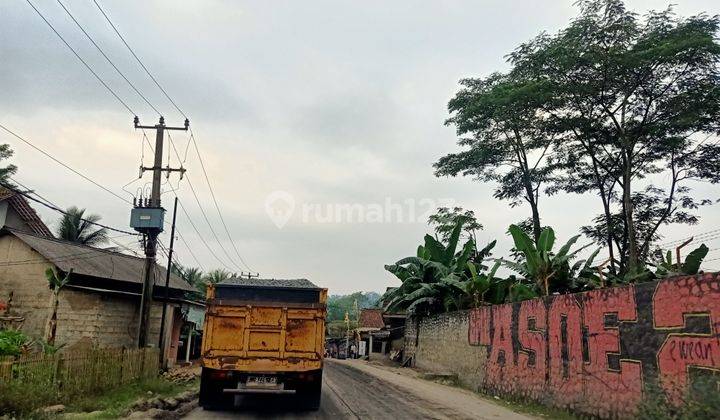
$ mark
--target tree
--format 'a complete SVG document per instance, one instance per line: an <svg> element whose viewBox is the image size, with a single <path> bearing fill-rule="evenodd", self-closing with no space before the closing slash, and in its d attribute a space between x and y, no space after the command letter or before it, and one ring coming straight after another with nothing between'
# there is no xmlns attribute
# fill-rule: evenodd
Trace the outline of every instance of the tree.
<svg viewBox="0 0 720 420"><path fill-rule="evenodd" d="M356 292L346 295L332 295L328 297L327 306L327 312L326 319L329 321L343 321L345 312L349 312L351 320L355 321L358 314L355 313L355 304L356 300L358 310L377 307L381 296L375 292Z"/></svg>
<svg viewBox="0 0 720 420"><path fill-rule="evenodd" d="M68 208L59 222L59 226L56 232L58 238L77 243L90 246L102 244L107 241L108 237L107 229L94 225L101 220L101 216L94 214L84 216L86 210L73 206Z"/></svg>
<svg viewBox="0 0 720 420"><path fill-rule="evenodd" d="M205 274L203 281L207 283L213 284L217 284L221 282L229 279L232 277L232 273L223 269L214 269Z"/></svg>
<svg viewBox="0 0 720 420"><path fill-rule="evenodd" d="M4 167L0 167L0 182L7 185L13 185L8 178L15 174L17 172L17 168L14 164L9 164ZM13 156L14 152L13 151L8 144L0 144L0 161L7 159Z"/></svg>
<svg viewBox="0 0 720 420"><path fill-rule="evenodd" d="M519 47L510 57L513 76L532 81L545 100L538 111L547 116L545 129L558 136L561 144L555 159L568 172L560 189L576 193L597 192L603 202L606 243L612 256L614 243L621 243L620 270L637 273L661 225L672 222L687 222L693 220L682 215L707 202L701 200L696 202L683 182L691 179L720 183L720 145L707 141L710 134L717 132L720 113L720 78L717 65L720 58L720 46L716 39L719 21L717 16L700 15L687 18L678 18L671 8L658 12L650 12L642 19L627 9L621 0L582 0L580 14L567 28L552 36L544 34ZM644 233L638 229L639 211L652 216ZM668 186L661 188L648 181L661 178L657 174L668 174ZM643 200L647 187L659 200ZM622 214L621 227L617 227L616 208Z"/></svg>
<svg viewBox="0 0 720 420"><path fill-rule="evenodd" d="M533 83L524 78L496 73L486 78L460 80L463 87L449 103L448 108L452 116L446 121L446 125L455 124L457 133L461 137L458 144L469 149L461 152L447 155L434 164L436 176L472 176L483 182L496 182L498 186L493 193L496 198L510 201L512 207L520 205L523 201L529 204L532 216L534 237L538 239L541 229L538 203L540 187L552 178L553 168L546 157L554 139L542 129L543 121L537 110L544 99Z"/></svg>
<svg viewBox="0 0 720 420"><path fill-rule="evenodd" d="M475 234L477 230L482 230L483 226L477 220L473 210L465 210L461 207L453 207L452 209L448 207L439 207L436 213L428 217L428 224L434 227L435 232L442 241L447 241L458 221L462 221L463 225L463 231L470 237L476 240Z"/></svg>
<svg viewBox="0 0 720 420"><path fill-rule="evenodd" d="M188 293L187 298L191 300L204 300L206 293L206 285L204 281L204 277L202 271L196 267L184 267L178 263L174 262L171 268L171 272L179 276L191 285L194 286L197 291Z"/></svg>

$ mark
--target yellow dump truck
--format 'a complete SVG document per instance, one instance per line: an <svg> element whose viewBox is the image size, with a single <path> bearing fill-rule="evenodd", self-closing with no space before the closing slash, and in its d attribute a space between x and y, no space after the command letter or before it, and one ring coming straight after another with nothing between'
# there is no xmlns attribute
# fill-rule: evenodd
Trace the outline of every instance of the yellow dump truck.
<svg viewBox="0 0 720 420"><path fill-rule="evenodd" d="M295 400L308 409L318 409L320 404L322 377L327 289L321 289L306 279L294 280L234 278L207 288L207 308L202 346L202 370L199 401L201 406L207 409L220 409L241 405L245 398L257 394L279 394Z"/></svg>

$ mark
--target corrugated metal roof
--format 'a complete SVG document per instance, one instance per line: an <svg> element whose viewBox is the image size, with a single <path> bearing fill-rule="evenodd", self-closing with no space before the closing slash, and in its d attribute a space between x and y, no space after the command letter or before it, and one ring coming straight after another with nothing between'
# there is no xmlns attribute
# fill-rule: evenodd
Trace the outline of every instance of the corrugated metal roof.
<svg viewBox="0 0 720 420"><path fill-rule="evenodd" d="M319 287L306 279L265 279L253 278L251 279L245 278L234 277L219 283L219 285L231 285L255 287L267 287L290 288L319 289Z"/></svg>
<svg viewBox="0 0 720 420"><path fill-rule="evenodd" d="M143 284L143 273L145 260L141 258L52 238L42 237L11 229L5 229L58 267L61 270L67 272L71 269L78 274L133 283ZM185 291L195 291L196 289L177 275L171 273L170 282L170 288ZM166 271L164 267L157 265L159 274L156 278L156 285L164 286Z"/></svg>

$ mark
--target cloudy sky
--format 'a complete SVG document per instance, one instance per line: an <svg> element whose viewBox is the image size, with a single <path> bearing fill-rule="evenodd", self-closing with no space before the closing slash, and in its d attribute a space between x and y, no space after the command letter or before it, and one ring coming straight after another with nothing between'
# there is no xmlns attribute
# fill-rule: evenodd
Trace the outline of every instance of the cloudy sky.
<svg viewBox="0 0 720 420"><path fill-rule="evenodd" d="M456 92L458 79L507 69L503 57L517 45L544 30L552 32L564 26L577 12L571 0L397 1L152 1L104 0L100 3L150 70L190 119L210 180L237 249L251 269L266 277L306 277L336 293L382 289L396 283L382 266L414 252L428 228L424 221L430 207L450 201L474 211L485 227L480 240L499 239L499 252L510 247L506 226L527 217L527 208L512 209L491 197L493 186L466 179L435 179L431 165L442 155L457 150L453 128L444 126L447 100ZM95 80L24 0L0 2L0 123L121 195L130 198L151 178L136 180L143 150L141 134L132 128L132 115ZM9 143L16 152L11 161L20 167L16 179L62 207L76 205L103 216L104 223L126 229L130 206L57 165L22 142L0 131L0 142ZM184 165L220 243L213 235L185 179L177 193L212 252L204 245L182 212L178 217L179 230L192 249L179 242L176 252L182 265L196 265L193 253L205 270L226 266L238 272L244 268L229 241L213 204L195 150L190 148ZM135 62L90 0L62 1L123 72L165 116L168 125L181 125L183 119ZM133 92L84 37L55 0L31 0L41 12L146 124L155 124L158 115ZM597 199L560 196L541 199L542 222L555 227L560 238L570 237L599 210ZM680 14L719 13L716 1L683 0L676 6ZM715 229L719 220L717 209L702 209L703 221L690 229L694 234ZM629 8L639 11L666 7L667 1L628 0ZM688 230L672 226L662 232L668 240L687 236ZM178 131L172 137L184 156L189 137ZM164 203L169 209L177 177L165 186ZM699 192L714 199L720 196L718 187L701 186ZM37 209L52 228L58 215L47 209ZM139 251L132 236L118 236L117 241ZM148 147L144 147L145 165L150 165ZM174 155L169 164L179 165Z"/></svg>

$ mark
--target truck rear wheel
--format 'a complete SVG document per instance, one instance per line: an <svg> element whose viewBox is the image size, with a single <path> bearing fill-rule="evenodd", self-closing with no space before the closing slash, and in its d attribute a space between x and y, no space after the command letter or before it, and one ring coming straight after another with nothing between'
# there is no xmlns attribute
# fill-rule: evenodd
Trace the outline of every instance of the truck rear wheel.
<svg viewBox="0 0 720 420"><path fill-rule="evenodd" d="M225 384L223 381L213 378L213 369L203 368L201 376L199 398L199 405L205 410L211 411L231 408L233 406L231 397L224 395L223 390Z"/></svg>
<svg viewBox="0 0 720 420"><path fill-rule="evenodd" d="M307 384L307 385L302 391L299 395L302 408L313 411L319 410L321 404L322 384L322 373L320 370L320 374L315 376L315 380Z"/></svg>
<svg viewBox="0 0 720 420"><path fill-rule="evenodd" d="M320 409L321 401L321 389L319 389L308 394L305 407L309 410L313 411L317 411Z"/></svg>

